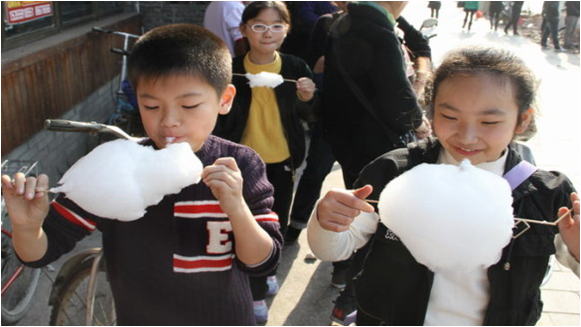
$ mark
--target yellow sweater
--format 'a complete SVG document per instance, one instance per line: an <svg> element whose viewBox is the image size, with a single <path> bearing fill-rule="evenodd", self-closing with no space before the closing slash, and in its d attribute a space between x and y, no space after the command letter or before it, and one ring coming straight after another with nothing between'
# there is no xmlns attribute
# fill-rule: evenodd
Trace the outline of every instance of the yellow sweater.
<svg viewBox="0 0 581 327"><path fill-rule="evenodd" d="M254 87L252 90L252 97L250 107L248 120L241 140L241 144L247 145L256 151L264 161L266 163L278 163L290 158L290 153L282 124L276 96L274 89L267 87ZM253 74L257 74L261 72L280 73L282 62L278 53L275 53L275 60L269 64L260 65L252 63L247 54L244 60L244 66L247 72Z"/></svg>

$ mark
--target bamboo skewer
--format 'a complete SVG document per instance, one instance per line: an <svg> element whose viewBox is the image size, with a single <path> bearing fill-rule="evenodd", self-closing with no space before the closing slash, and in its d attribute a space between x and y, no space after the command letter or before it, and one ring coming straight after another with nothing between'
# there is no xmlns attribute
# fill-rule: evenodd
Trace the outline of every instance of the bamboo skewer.
<svg viewBox="0 0 581 327"><path fill-rule="evenodd" d="M296 83L297 81L298 80L290 79L284 79L283 77L283 81ZM246 75L244 74L238 73L234 73L231 75L236 76L246 77Z"/></svg>
<svg viewBox="0 0 581 327"><path fill-rule="evenodd" d="M560 221L573 211L573 207L566 212L555 220L555 221L551 222L544 220L541 221L537 220L523 218L519 218L515 217L514 219L518 224L518 222L529 223L533 223L537 224L546 225L556 226L558 223ZM377 200L367 199L363 199L369 203L377 204L380 202Z"/></svg>

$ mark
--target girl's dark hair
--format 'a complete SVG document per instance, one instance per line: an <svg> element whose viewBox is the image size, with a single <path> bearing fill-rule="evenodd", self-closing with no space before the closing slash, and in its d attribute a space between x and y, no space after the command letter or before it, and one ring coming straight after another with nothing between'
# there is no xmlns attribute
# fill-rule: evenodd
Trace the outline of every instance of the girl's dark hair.
<svg viewBox="0 0 581 327"><path fill-rule="evenodd" d="M445 55L443 61L432 76L426 95L426 99L429 104L428 108L429 115L433 117L433 107L440 85L447 79L458 75L465 76L472 76L480 74L489 74L496 77L508 79L513 85L515 101L518 107L519 121L522 114L530 108L536 107L536 100L537 82L533 72L527 66L523 60L510 51L503 49L491 47L475 46L464 46L452 50ZM533 118L527 130L519 139L527 139L533 136L536 131L533 114Z"/></svg>
<svg viewBox="0 0 581 327"><path fill-rule="evenodd" d="M242 15L241 21L241 25L248 23L248 21L258 16L262 10L270 8L276 10L279 14L283 22L289 25L289 31L290 29L291 20L290 16L289 11L285 3L281 1L253 1L247 5Z"/></svg>
<svg viewBox="0 0 581 327"><path fill-rule="evenodd" d="M230 52L223 41L218 37L202 27L191 24L176 24L158 27L144 34L135 44L128 59L128 78L135 90L141 78L154 79L170 75L187 75L199 78L212 86L220 97L231 80L232 68Z"/></svg>

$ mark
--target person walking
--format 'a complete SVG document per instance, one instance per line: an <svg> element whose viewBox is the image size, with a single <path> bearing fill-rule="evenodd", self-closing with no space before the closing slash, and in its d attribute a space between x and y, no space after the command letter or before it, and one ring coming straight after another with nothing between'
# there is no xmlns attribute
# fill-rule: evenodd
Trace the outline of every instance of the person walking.
<svg viewBox="0 0 581 327"><path fill-rule="evenodd" d="M506 25L504 30L505 34L508 34L508 30L509 30L511 26L513 29L513 35L519 35L518 30L518 26L523 5L524 5L524 1L514 1L511 6L511 18L507 24Z"/></svg>
<svg viewBox="0 0 581 327"><path fill-rule="evenodd" d="M490 27L491 30L497 31L500 18L500 14L504 8L504 5L502 1L490 1L489 7Z"/></svg>
<svg viewBox="0 0 581 327"><path fill-rule="evenodd" d="M429 1L428 6L429 9L430 7L430 17L433 18L439 18L439 12L441 8L441 1Z"/></svg>
<svg viewBox="0 0 581 327"><path fill-rule="evenodd" d="M558 34L559 16L560 16L559 3L558 1L544 1L543 6L542 12L543 20L541 26L542 35L541 36L541 46L543 50L547 50L551 48L547 44L548 39L549 35L551 36L554 48L555 51L560 52L565 51L560 45Z"/></svg>
<svg viewBox="0 0 581 327"><path fill-rule="evenodd" d="M475 13L478 11L479 7L479 1L465 1L464 4L465 17L464 19L462 28L465 29L468 22L468 26L467 30L470 31Z"/></svg>
<svg viewBox="0 0 581 327"><path fill-rule="evenodd" d="M565 24L566 26L564 40L564 48L568 50L573 50L579 48L579 39L574 37L576 29L579 23L580 11L580 1L565 1L566 13L566 17Z"/></svg>

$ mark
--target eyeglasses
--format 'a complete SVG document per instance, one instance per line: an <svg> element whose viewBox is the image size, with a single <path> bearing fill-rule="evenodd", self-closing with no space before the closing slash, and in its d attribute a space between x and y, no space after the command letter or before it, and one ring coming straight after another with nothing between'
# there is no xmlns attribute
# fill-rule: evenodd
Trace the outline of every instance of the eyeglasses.
<svg viewBox="0 0 581 327"><path fill-rule="evenodd" d="M253 31L257 33L263 33L270 29L271 32L275 33L279 33L284 31L286 26L283 24L275 24L271 25L261 24L256 24L252 25L248 25L252 30Z"/></svg>

